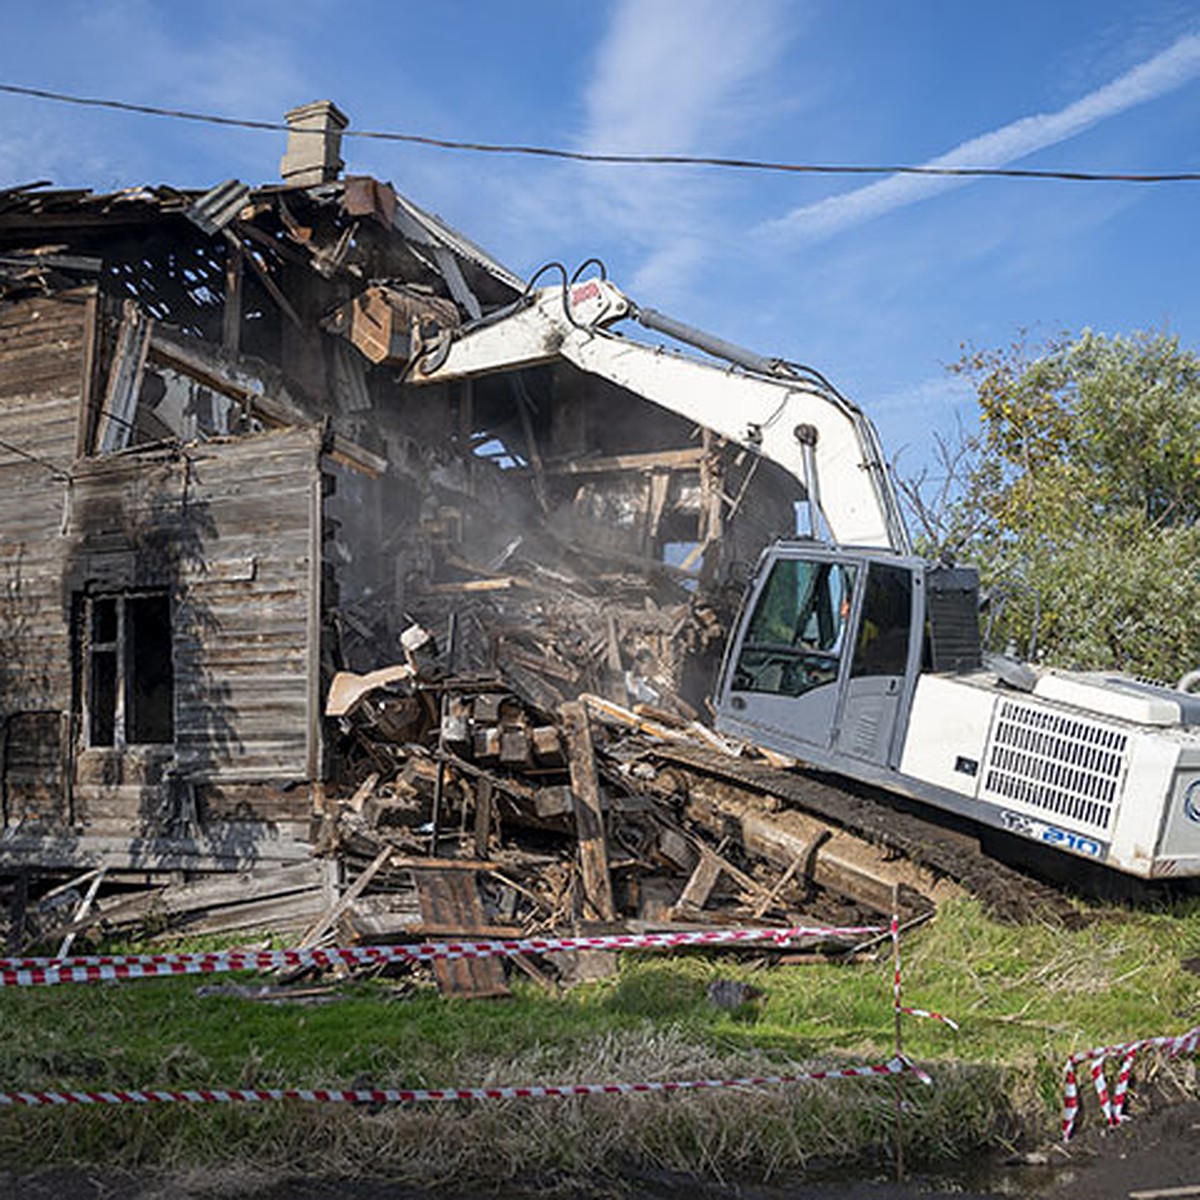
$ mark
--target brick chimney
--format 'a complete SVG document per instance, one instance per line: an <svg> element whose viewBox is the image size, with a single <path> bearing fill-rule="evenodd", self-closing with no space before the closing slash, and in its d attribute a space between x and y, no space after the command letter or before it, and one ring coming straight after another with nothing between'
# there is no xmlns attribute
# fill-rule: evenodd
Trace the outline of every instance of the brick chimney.
<svg viewBox="0 0 1200 1200"><path fill-rule="evenodd" d="M341 136L350 119L331 101L322 100L300 106L285 113L289 131L286 152L280 164L281 175L285 183L301 186L310 186L335 180L345 165L340 156Z"/></svg>

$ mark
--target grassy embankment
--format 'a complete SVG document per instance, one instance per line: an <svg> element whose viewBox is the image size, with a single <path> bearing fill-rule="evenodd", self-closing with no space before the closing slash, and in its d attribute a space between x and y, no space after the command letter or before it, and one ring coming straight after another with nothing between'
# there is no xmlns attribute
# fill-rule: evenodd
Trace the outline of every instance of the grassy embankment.
<svg viewBox="0 0 1200 1200"><path fill-rule="evenodd" d="M196 994L233 981L229 976L0 991L0 1090L221 1087L426 1086L694 1078L794 1071L888 1059L893 1041L890 950L884 944L875 963L757 968L752 960L710 955L628 956L613 979L552 995L514 976L514 1000L458 1003L389 979L346 985L330 1003L272 1005L234 995ZM71 1162L172 1168L249 1161L270 1168L323 1173L376 1173L426 1185L500 1182L518 1175L609 1172L641 1166L762 1179L821 1163L868 1161L890 1154L894 1100L891 1080L848 1081L739 1092L369 1108L294 1104L28 1109L0 1112L0 1168ZM910 1163L962 1157L1056 1127L1062 1062L1069 1052L1112 1041L1182 1031L1200 1022L1200 979L1182 964L1200 950L1200 902L1160 912L1103 910L1081 931L995 925L964 901L904 938L905 1003L946 1012L962 1024L958 1034L934 1022L905 1018L905 1050L935 1076L932 1089L905 1077L905 1143ZM766 995L733 1014L709 1004L706 985L717 977L747 979ZM1084 1094L1086 1121L1098 1124L1094 1097ZM1170 1075L1173 1088L1187 1076L1181 1067Z"/></svg>

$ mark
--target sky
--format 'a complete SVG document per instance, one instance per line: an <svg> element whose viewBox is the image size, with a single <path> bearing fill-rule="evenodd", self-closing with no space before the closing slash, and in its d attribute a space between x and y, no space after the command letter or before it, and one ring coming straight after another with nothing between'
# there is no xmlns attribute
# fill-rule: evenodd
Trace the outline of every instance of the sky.
<svg viewBox="0 0 1200 1200"><path fill-rule="evenodd" d="M1004 4L878 0L389 0L261 0L254 3L49 0L5 7L0 83L267 121L314 99L332 98L356 127L479 142L535 144L571 150L720 156L816 164L977 166L1120 173L1200 170L1200 2L1191 0L1006 0ZM388 180L526 278L545 262L602 258L612 279L639 302L761 352L814 366L869 413L902 474L930 463L934 440L974 421L970 385L947 369L968 348L984 350L1094 330L1112 335L1164 330L1200 352L1200 183L1141 184L765 173L700 167L599 165L449 151L347 137L342 149L348 170ZM277 179L285 135L208 126L0 94L0 188L38 180L105 191L145 183L205 188L233 176L253 185Z"/></svg>

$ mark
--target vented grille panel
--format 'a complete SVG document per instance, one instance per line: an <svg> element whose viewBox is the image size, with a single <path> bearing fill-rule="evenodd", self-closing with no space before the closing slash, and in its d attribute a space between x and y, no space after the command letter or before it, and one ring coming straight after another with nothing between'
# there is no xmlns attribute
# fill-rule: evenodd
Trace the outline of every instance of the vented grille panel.
<svg viewBox="0 0 1200 1200"><path fill-rule="evenodd" d="M1002 704L985 768L982 791L987 798L1020 803L1049 814L1086 825L1098 833L1110 830L1112 810L1124 769L1128 736L1119 730L1067 715L1005 700Z"/></svg>

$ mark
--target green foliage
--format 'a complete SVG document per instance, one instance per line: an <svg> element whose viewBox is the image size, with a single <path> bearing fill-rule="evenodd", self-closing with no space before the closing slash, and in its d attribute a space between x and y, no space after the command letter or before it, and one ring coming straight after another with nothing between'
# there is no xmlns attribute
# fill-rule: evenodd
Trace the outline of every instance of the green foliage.
<svg viewBox="0 0 1200 1200"><path fill-rule="evenodd" d="M1163 333L1112 338L1086 331L1077 341L1054 341L1034 357L1022 343L1000 352L967 354L954 368L974 380L979 404L980 432L972 443L961 494L940 527L939 540L979 566L986 586L1010 595L999 619L998 636L1026 649L1033 640L1047 661L1069 667L1122 670L1170 681L1200 664L1200 418L1200 358Z"/></svg>

